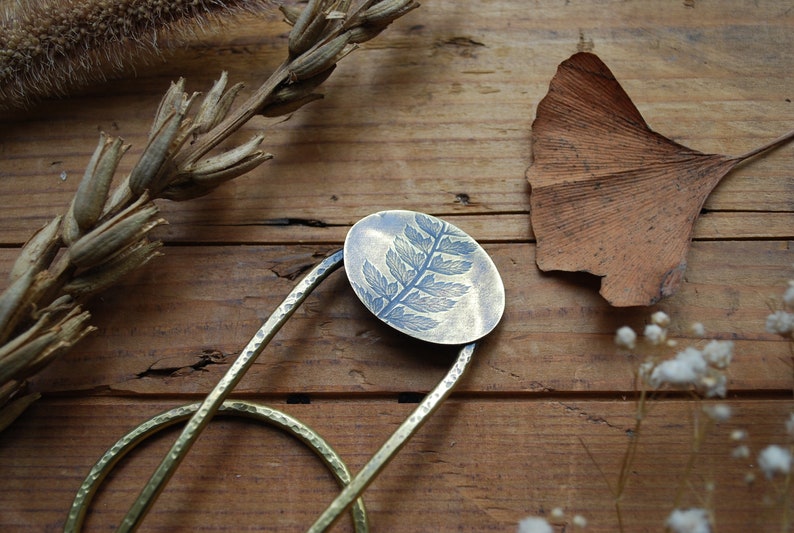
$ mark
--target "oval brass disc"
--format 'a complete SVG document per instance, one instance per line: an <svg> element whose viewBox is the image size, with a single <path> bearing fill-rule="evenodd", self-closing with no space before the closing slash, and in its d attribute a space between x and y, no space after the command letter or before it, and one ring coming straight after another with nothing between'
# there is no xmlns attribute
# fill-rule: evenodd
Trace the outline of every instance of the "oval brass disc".
<svg viewBox="0 0 794 533"><path fill-rule="evenodd" d="M355 292L368 309L380 319L396 329L418 339L441 344L464 344L475 341L490 332L501 319L505 304L504 284L492 260L474 239L450 223L429 215L405 210L391 210L373 214L357 222L348 233L344 246L345 270Z"/></svg>

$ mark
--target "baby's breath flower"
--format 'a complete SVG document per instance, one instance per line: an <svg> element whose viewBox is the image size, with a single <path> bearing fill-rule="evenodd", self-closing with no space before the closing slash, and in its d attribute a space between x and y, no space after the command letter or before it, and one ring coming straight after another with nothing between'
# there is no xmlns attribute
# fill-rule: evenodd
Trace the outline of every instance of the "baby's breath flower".
<svg viewBox="0 0 794 533"><path fill-rule="evenodd" d="M790 280L788 283L788 286L783 296L783 300L785 305L791 308L794 308L794 280Z"/></svg>
<svg viewBox="0 0 794 533"><path fill-rule="evenodd" d="M713 405L705 406L704 411L710 418L716 422L724 422L730 419L731 415L731 408L726 404L715 404Z"/></svg>
<svg viewBox="0 0 794 533"><path fill-rule="evenodd" d="M704 375L696 385L697 390L708 398L719 397L725 397L727 393L727 377L721 372L712 368L708 368L706 375Z"/></svg>
<svg viewBox="0 0 794 533"><path fill-rule="evenodd" d="M617 346L622 348L631 349L635 349L637 336L633 329L628 326L623 326L617 330L614 341Z"/></svg>
<svg viewBox="0 0 794 533"><path fill-rule="evenodd" d="M517 533L553 533L553 530L550 524L544 519L540 517L527 517L520 521L518 525Z"/></svg>
<svg viewBox="0 0 794 533"><path fill-rule="evenodd" d="M732 341L728 341L712 340L703 348L702 352L708 363L719 369L725 369L731 361L733 354L733 347L734 345Z"/></svg>
<svg viewBox="0 0 794 533"><path fill-rule="evenodd" d="M794 413L791 413L785 424L786 430L789 437L794 438Z"/></svg>
<svg viewBox="0 0 794 533"><path fill-rule="evenodd" d="M699 322L695 322L690 325L690 331L694 336L699 337L705 337L705 328L703 324Z"/></svg>
<svg viewBox="0 0 794 533"><path fill-rule="evenodd" d="M742 429L736 429L731 432L730 436L731 440L736 441L740 441L746 439L748 435L747 431Z"/></svg>
<svg viewBox="0 0 794 533"><path fill-rule="evenodd" d="M564 519L564 511L562 507L556 507L551 510L550 515L553 520L560 520Z"/></svg>
<svg viewBox="0 0 794 533"><path fill-rule="evenodd" d="M794 327L794 315L783 310L779 310L767 316L765 327L767 332L784 336L792 335L792 330Z"/></svg>
<svg viewBox="0 0 794 533"><path fill-rule="evenodd" d="M685 510L675 509L669 516L666 523L667 527L675 533L711 533L711 523L709 515L705 509L699 508L691 508Z"/></svg>
<svg viewBox="0 0 794 533"><path fill-rule="evenodd" d="M702 354L699 350L689 347L678 353L675 358L664 361L658 364L652 371L650 377L650 384L655 388L661 387L662 385L667 384L676 387L696 386L708 366Z"/></svg>
<svg viewBox="0 0 794 533"><path fill-rule="evenodd" d="M707 397L724 397L727 392L727 377L720 369L730 361L732 344L710 343L709 350L701 351L693 347L688 347L677 353L673 359L666 360L654 365L644 365L640 367L640 375L652 388L659 388L666 385L676 388L686 388L691 387Z"/></svg>
<svg viewBox="0 0 794 533"><path fill-rule="evenodd" d="M650 324L645 327L644 331L644 335L645 339L653 345L657 346L663 344L666 339L666 330L658 325L656 324Z"/></svg>
<svg viewBox="0 0 794 533"><path fill-rule="evenodd" d="M770 445L760 452L758 459L758 464L766 476L771 479L776 474L788 474L791 468L791 464L792 460L791 453L788 449L777 445Z"/></svg>
<svg viewBox="0 0 794 533"><path fill-rule="evenodd" d="M650 384L651 380L651 376L656 365L653 361L647 360L639 365L638 370L638 375L641 380L646 383Z"/></svg>
<svg viewBox="0 0 794 533"><path fill-rule="evenodd" d="M662 328L666 328L671 324L671 320L669 315L662 311L656 311L651 315L651 319L652 323Z"/></svg>
<svg viewBox="0 0 794 533"><path fill-rule="evenodd" d="M750 454L750 450L747 445L741 444L743 445L736 446L731 452L731 457L738 459L745 459L749 458Z"/></svg>
<svg viewBox="0 0 794 533"><path fill-rule="evenodd" d="M587 526L587 520L584 516L577 514L575 515L574 515L572 519L572 523L575 527L584 528Z"/></svg>

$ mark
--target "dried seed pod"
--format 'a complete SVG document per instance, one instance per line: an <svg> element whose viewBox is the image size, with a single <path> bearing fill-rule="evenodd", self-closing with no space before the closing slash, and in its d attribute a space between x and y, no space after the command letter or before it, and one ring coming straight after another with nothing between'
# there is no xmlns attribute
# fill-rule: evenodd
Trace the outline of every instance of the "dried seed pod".
<svg viewBox="0 0 794 533"><path fill-rule="evenodd" d="M170 115L163 122L160 128L154 133L140 158L129 175L129 188L135 196L139 196L146 190L150 190L154 181L165 161L172 143L175 139L180 128L184 114L172 111Z"/></svg>
<svg viewBox="0 0 794 533"><path fill-rule="evenodd" d="M211 89L204 97L198 111L196 113L194 120L199 133L206 131L203 126L212 121L214 113L214 109L222 95L228 82L228 72L222 71L220 78L215 81Z"/></svg>
<svg viewBox="0 0 794 533"><path fill-rule="evenodd" d="M65 242L70 245L78 239L82 233L78 222L74 214L75 203L77 194L71 203L64 222L63 234ZM90 179L94 172L107 142L107 137L105 133L101 131L99 141L87 165L81 184ZM88 194L91 192L83 187L83 194Z"/></svg>
<svg viewBox="0 0 794 533"><path fill-rule="evenodd" d="M123 180L111 193L109 199L106 204L102 214L100 220L107 218L112 213L117 212L124 207L134 202L135 198L129 186L129 174ZM73 244L73 242L68 244Z"/></svg>
<svg viewBox="0 0 794 533"><path fill-rule="evenodd" d="M89 165L75 195L71 208L75 220L81 232L85 232L94 226L100 217L107 198L111 183L121 157L129 147L124 147L122 138L107 138L103 133L92 161L93 165Z"/></svg>
<svg viewBox="0 0 794 533"><path fill-rule="evenodd" d="M68 249L69 260L73 265L84 268L90 268L109 260L129 246L142 238L157 225L164 223L164 219L152 220L159 210L152 202L147 205L136 206L107 221L82 237Z"/></svg>
<svg viewBox="0 0 794 533"><path fill-rule="evenodd" d="M30 342L43 331L50 327L53 323L53 317L51 313L43 313L33 325L4 344L0 348L0 365L2 362L3 358Z"/></svg>
<svg viewBox="0 0 794 533"><path fill-rule="evenodd" d="M23 384L12 380L0 385L0 408L6 405L18 392Z"/></svg>
<svg viewBox="0 0 794 533"><path fill-rule="evenodd" d="M213 128L219 124L227 115L233 103L237 96L244 87L244 83L237 83L227 90L225 94L220 99L216 107L216 112L215 119L209 128Z"/></svg>
<svg viewBox="0 0 794 533"><path fill-rule="evenodd" d="M232 165L227 166L211 172L196 172L193 176L193 181L199 185L212 185L214 188L224 182L239 176L255 168L265 161L273 158L272 154L257 150L240 159Z"/></svg>
<svg viewBox="0 0 794 533"><path fill-rule="evenodd" d="M190 179L182 182L176 182L162 191L161 197L167 199L175 201L183 201L200 197L210 193L222 184L243 174L255 168L265 161L272 158L272 154L256 151L233 166L212 173L202 174L193 173Z"/></svg>
<svg viewBox="0 0 794 533"><path fill-rule="evenodd" d="M301 14L303 10L296 6L281 4L278 9L281 11L284 16L286 22L290 25L294 25L297 20Z"/></svg>
<svg viewBox="0 0 794 533"><path fill-rule="evenodd" d="M288 83L283 85L273 92L268 98L260 113L267 116L277 116L279 115L269 114L264 111L270 106L277 106L297 100L300 100L312 94L314 90L327 80L335 69L336 65L333 66L312 77L293 83Z"/></svg>
<svg viewBox="0 0 794 533"><path fill-rule="evenodd" d="M46 307L38 311L40 314L60 311L74 307L74 299L69 295L65 294L58 297L54 300Z"/></svg>
<svg viewBox="0 0 794 533"><path fill-rule="evenodd" d="M260 114L266 117L277 117L290 114L307 104L325 97L321 94L317 93L312 93L302 97L279 103L270 104L262 108Z"/></svg>
<svg viewBox="0 0 794 533"><path fill-rule="evenodd" d="M186 169L188 173L197 175L210 174L232 167L248 157L255 152L264 139L264 134L260 133L253 137L247 142L235 148L193 164Z"/></svg>
<svg viewBox="0 0 794 533"><path fill-rule="evenodd" d="M48 331L34 338L27 343L13 350L6 350L5 345L0 352L0 382L4 382L11 379L24 379L24 374L31 375L24 371L39 359L57 339L57 333L54 331Z"/></svg>
<svg viewBox="0 0 794 533"><path fill-rule="evenodd" d="M20 317L29 311L30 302L26 302L26 297L31 286L37 274L35 268L30 268L10 284L0 296L0 343L6 341L10 336Z"/></svg>
<svg viewBox="0 0 794 533"><path fill-rule="evenodd" d="M352 28L346 32L349 35L349 44L359 44L371 40L382 32L387 26L387 24L366 24L358 26Z"/></svg>
<svg viewBox="0 0 794 533"><path fill-rule="evenodd" d="M295 21L289 34L288 49L292 56L297 56L304 53L317 43L320 36L325 29L328 23L322 9L325 2L322 0L310 0Z"/></svg>
<svg viewBox="0 0 794 533"><path fill-rule="evenodd" d="M63 220L62 227L62 236L64 243L68 246L70 246L80 238L81 234L79 227L74 217L70 206Z"/></svg>
<svg viewBox="0 0 794 533"><path fill-rule="evenodd" d="M107 135L103 132L100 132L100 137L97 145L86 167L84 174L74 198L70 206L67 216L69 220L66 225L68 241L72 241L79 237L81 225L74 214L76 200L82 194L84 196L91 193L90 189L83 184L91 180L100 159L102 153L106 148L108 141ZM88 204L88 199L81 199L81 208Z"/></svg>
<svg viewBox="0 0 794 533"><path fill-rule="evenodd" d="M0 362L0 382L10 379L21 380L26 378L38 371L56 357L67 351L77 342L97 328L86 324L90 317L90 313L81 311L79 307L68 314L65 318L29 343L21 347L14 353L10 354ZM6 360L9 366L4 365Z"/></svg>
<svg viewBox="0 0 794 533"><path fill-rule="evenodd" d="M0 407L0 433L4 430L26 410L30 405L41 397L41 393L35 392L20 397Z"/></svg>
<svg viewBox="0 0 794 533"><path fill-rule="evenodd" d="M228 81L228 74L224 71L203 100L194 120L194 124L197 133L204 133L208 131L218 124L227 114L235 98L244 85L241 83L234 84L229 90L225 92Z"/></svg>
<svg viewBox="0 0 794 533"><path fill-rule="evenodd" d="M350 37L346 32L335 37L326 43L316 49L308 51L294 60L289 67L289 72L291 81L296 81L308 79L319 74L335 65L339 59L343 56Z"/></svg>
<svg viewBox="0 0 794 533"><path fill-rule="evenodd" d="M383 0L372 5L359 16L363 24L387 24L400 17L412 10L420 6L418 3L412 0Z"/></svg>
<svg viewBox="0 0 794 533"><path fill-rule="evenodd" d="M59 235L59 231L63 217L59 215L35 233L22 248L9 274L9 279L13 282L30 269L37 273L45 268L54 258L62 243Z"/></svg>
<svg viewBox="0 0 794 533"><path fill-rule="evenodd" d="M63 291L75 299L84 298L101 291L111 286L124 276L147 263L151 259L159 255L158 249L162 246L162 242L158 241L153 242L143 239L122 251L107 262L93 269L88 270L69 282L63 287Z"/></svg>
<svg viewBox="0 0 794 533"><path fill-rule="evenodd" d="M185 86L185 82L184 78L180 78L177 82L172 82L168 90L160 101L158 108L155 114L155 119L152 124L149 134L149 139L152 139L166 121L171 117L172 113L177 113L181 108L182 104L187 96L184 90Z"/></svg>

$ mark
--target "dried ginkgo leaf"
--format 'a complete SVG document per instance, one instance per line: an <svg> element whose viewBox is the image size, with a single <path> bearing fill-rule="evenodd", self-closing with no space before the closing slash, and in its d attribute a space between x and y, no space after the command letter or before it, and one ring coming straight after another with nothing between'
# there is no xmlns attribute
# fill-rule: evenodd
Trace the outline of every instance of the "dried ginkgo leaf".
<svg viewBox="0 0 794 533"><path fill-rule="evenodd" d="M650 305L673 293L681 281L694 223L708 195L724 176L740 162L794 138L794 131L763 147L739 156L705 154L678 144L651 130L611 72L596 55L579 52L561 64L538 108L532 127L533 162L526 173L531 187L530 204L532 225L537 241L536 261L541 270L586 271L603 277L600 292L613 306Z"/></svg>

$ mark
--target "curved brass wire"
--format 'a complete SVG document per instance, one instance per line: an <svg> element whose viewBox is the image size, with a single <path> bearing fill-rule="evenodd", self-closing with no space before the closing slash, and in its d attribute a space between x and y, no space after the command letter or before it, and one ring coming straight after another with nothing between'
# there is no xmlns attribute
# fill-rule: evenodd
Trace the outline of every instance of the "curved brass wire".
<svg viewBox="0 0 794 533"><path fill-rule="evenodd" d="M88 509L95 495L105 478L120 460L139 444L163 430L188 419L200 408L199 402L177 407L157 415L136 427L118 440L94 465L79 489L68 515L64 528L64 532L73 533L81 530ZM273 408L244 401L226 401L218 409L219 414L245 417L269 424L291 434L314 451L332 473L342 488L350 482L351 474L342 459L327 442L309 427L295 418ZM356 533L368 533L369 527L363 500L359 498L350 509Z"/></svg>
<svg viewBox="0 0 794 533"><path fill-rule="evenodd" d="M318 533L326 531L339 517L360 495L403 446L412 435L416 432L450 394L458 381L466 371L472 358L476 343L471 343L462 347L454 364L444 377L372 457L351 482L344 487L342 491L310 528L308 533Z"/></svg>
<svg viewBox="0 0 794 533"><path fill-rule="evenodd" d="M129 532L137 528L204 428L229 394L244 375L264 348L299 306L317 285L343 264L343 251L339 250L316 265L295 287L256 333L231 366L188 421L179 437L165 456L118 527L117 532Z"/></svg>

